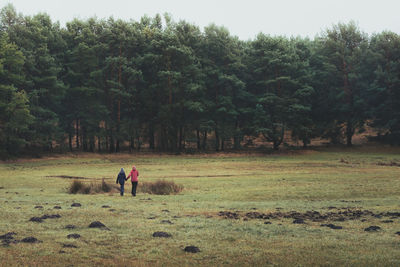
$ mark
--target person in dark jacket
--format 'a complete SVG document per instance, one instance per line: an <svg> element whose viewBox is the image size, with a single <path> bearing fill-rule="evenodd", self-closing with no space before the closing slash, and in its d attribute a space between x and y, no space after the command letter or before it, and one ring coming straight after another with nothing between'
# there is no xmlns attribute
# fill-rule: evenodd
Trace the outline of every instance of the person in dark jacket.
<svg viewBox="0 0 400 267"><path fill-rule="evenodd" d="M120 195L123 196L124 192L124 185L126 180L127 180L125 172L123 168L122 167L117 177L116 181L117 185L119 182L120 186Z"/></svg>

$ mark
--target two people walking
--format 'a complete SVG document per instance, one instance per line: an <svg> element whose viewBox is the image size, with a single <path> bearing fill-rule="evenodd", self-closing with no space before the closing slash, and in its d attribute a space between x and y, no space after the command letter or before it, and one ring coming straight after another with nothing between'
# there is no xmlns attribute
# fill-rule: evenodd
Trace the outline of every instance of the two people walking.
<svg viewBox="0 0 400 267"><path fill-rule="evenodd" d="M138 183L138 179L139 173L135 166L133 166L132 169L127 177L126 176L124 169L122 167L117 177L116 182L118 184L120 184L120 194L122 197L124 193L124 189L125 181L126 181L130 178L131 178L132 188L132 196L136 196L136 192Z"/></svg>

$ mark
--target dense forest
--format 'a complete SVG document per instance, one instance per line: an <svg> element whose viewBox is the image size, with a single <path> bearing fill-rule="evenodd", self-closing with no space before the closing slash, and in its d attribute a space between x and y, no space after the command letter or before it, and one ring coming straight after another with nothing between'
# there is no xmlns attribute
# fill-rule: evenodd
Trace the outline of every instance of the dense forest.
<svg viewBox="0 0 400 267"><path fill-rule="evenodd" d="M183 151L187 149L209 150L240 149L245 137L261 137L276 150L282 145L284 135L290 134L293 139L307 146L313 138L324 138L335 144L352 145L352 137L368 125L376 130L380 141L396 145L400 144L400 35L387 31L367 36L354 22L334 25L313 39L297 37L271 36L260 32L254 40L244 41L232 36L226 28L211 24L203 29L184 21L175 22L170 16L143 17L138 21L124 21L111 18L104 20L93 18L85 20L75 19L62 27L46 14L27 16L18 13L12 5L7 5L0 12L0 157L6 157L28 151L72 151L113 152L139 150L143 148L160 151Z"/></svg>

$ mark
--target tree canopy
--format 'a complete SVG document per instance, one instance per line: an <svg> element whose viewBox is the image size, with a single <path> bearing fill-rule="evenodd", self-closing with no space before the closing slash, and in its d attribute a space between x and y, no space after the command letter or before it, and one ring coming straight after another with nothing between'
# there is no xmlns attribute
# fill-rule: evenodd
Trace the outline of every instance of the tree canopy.
<svg viewBox="0 0 400 267"><path fill-rule="evenodd" d="M261 137L275 149L279 148L288 136L306 146L314 137L328 138L331 142L352 145L352 137L367 125L375 128L381 140L396 145L400 144L400 36L392 32L383 32L368 36L353 22L346 24L339 23L313 39L297 37L273 36L261 33L253 40L243 41L230 34L226 28L212 24L202 29L185 21L174 22L169 15L151 17L143 16L140 21L124 21L111 18L104 20L92 18L86 20L74 19L63 27L53 22L47 14L28 16L18 14L12 5L7 5L0 11L0 153L2 157L17 154L21 151L60 151L73 150L114 152L146 148L166 151L239 149L249 140Z"/></svg>

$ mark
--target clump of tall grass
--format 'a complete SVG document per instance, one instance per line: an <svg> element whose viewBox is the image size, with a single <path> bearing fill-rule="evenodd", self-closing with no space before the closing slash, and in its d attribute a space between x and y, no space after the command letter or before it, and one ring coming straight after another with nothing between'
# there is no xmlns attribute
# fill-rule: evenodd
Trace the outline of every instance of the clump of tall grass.
<svg viewBox="0 0 400 267"><path fill-rule="evenodd" d="M71 183L67 191L71 194L78 194L76 193L83 194L106 193L113 191L117 191L118 187L108 184L103 178L101 183L96 183L92 182L89 184L81 182L82 181L75 180Z"/></svg>
<svg viewBox="0 0 400 267"><path fill-rule="evenodd" d="M143 182L139 183L139 191L145 193L161 195L165 195L176 194L180 193L183 189L183 185L177 184L172 181L158 180L154 182Z"/></svg>

